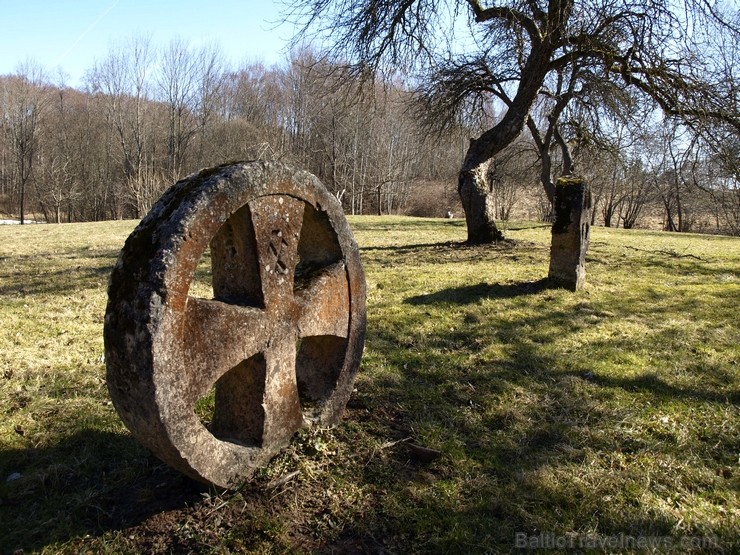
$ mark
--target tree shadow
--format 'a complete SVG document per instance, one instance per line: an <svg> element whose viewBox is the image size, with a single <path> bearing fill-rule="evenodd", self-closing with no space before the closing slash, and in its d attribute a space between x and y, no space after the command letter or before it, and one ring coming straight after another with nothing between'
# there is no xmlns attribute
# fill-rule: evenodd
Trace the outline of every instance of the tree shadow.
<svg viewBox="0 0 740 555"><path fill-rule="evenodd" d="M442 303L446 303L464 305L478 302L483 299L505 299L540 293L551 286L547 278L534 281L527 281L514 283L498 284L481 283L474 285L444 289L436 292L407 298L404 302L413 305L428 305Z"/></svg>
<svg viewBox="0 0 740 555"><path fill-rule="evenodd" d="M92 430L82 430L47 447L39 448L0 450L0 521L5 531L0 537L0 554L21 549L26 552L38 550L50 544L88 535L94 536L135 525L158 513L187 506L199 500L206 487L173 470L144 450L130 436Z"/></svg>
<svg viewBox="0 0 740 555"><path fill-rule="evenodd" d="M646 425L640 405L657 414L674 411L677 401L720 414L739 402L740 391L720 385L737 379L719 367L698 367L686 369L713 378L704 388L693 381L686 385L656 371L622 377L594 371L588 356L569 356L546 348L557 340L576 344L588 317L609 317L606 310L568 311L551 306L549 294L530 301L540 308L512 319L491 310L485 320L480 318L478 300L507 300L548 290L547 281L463 286L407 298L406 322L368 331L367 350L380 354L385 371L371 382L372 391L363 402L368 415L379 413L382 406L393 406L398 415L386 426L391 440L418 436L421 431L443 453L441 463L416 468L401 442L386 459L373 460L363 468L363 483L389 483L408 490L414 501L368 532L365 545L372 546L371 538L394 537L403 548L418 552L510 552L517 533L577 534L579 538L624 536L676 538L677 534L722 537L720 547L727 545L728 529L718 521L715 528L677 530L676 512L641 508L646 495L656 496L667 505L678 490L683 495L698 487L712 488L717 463L731 465L740 444L728 429L705 429L689 440L656 417L642 430L625 421L633 403L641 424ZM417 341L396 335L398 329L413 329L420 320L413 307L423 307L425 319L435 318L434 304L444 311L454 304L456 317L463 325L456 329L426 325ZM662 465L679 464L688 450L694 467L684 476L661 470ZM605 336L603 346L629 353L633 347L626 338ZM664 330L653 330L648 334L660 344ZM693 483L697 475L709 476L707 484ZM486 351L492 342L501 343L491 356ZM648 474L651 481L646 491L644 484ZM660 370L658 354L652 362ZM630 313L628 297L623 310Z"/></svg>
<svg viewBox="0 0 740 555"><path fill-rule="evenodd" d="M740 405L740 390L735 389L724 392L708 389L686 388L678 387L666 381L655 372L645 372L633 377L618 378L611 376L605 376L588 372L584 376L596 384L606 388L620 388L628 392L640 392L649 394L659 401L666 402L677 399L723 404L729 404ZM704 366L694 370L709 375L714 374L720 376L718 380L725 380L728 384L733 378L729 374L716 368Z"/></svg>
<svg viewBox="0 0 740 555"><path fill-rule="evenodd" d="M19 297L41 295L63 295L78 292L82 289L100 288L101 284L106 284L116 259L117 253L110 253L81 257L81 260L95 260L94 264L80 265L76 267L72 265L55 268L45 268L39 271L1 272L0 277L3 283L0 287L0 295L10 297ZM38 263L33 256L18 256L13 258L22 268Z"/></svg>
<svg viewBox="0 0 740 555"><path fill-rule="evenodd" d="M382 267L399 267L405 264L415 264L421 257L429 264L445 264L451 262L478 262L489 257L497 257L503 255L517 256L525 246L529 247L533 245L522 241L517 241L506 239L493 244L479 245L470 245L465 242L453 241L434 243L418 243L398 245L368 246L360 248L364 264L376 264Z"/></svg>

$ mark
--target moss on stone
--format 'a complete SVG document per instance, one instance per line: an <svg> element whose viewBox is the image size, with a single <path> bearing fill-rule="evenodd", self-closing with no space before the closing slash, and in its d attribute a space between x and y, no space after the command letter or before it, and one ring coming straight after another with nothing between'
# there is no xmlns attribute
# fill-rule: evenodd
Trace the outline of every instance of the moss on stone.
<svg viewBox="0 0 740 555"><path fill-rule="evenodd" d="M573 186L582 185L586 182L582 177L574 176L564 176L557 179L556 185L563 186Z"/></svg>

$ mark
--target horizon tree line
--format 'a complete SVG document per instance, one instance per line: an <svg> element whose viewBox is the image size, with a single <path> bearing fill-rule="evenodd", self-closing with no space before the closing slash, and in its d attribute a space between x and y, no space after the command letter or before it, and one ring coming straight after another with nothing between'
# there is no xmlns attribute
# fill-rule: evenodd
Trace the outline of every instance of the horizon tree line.
<svg viewBox="0 0 740 555"><path fill-rule="evenodd" d="M138 38L113 48L90 68L79 90L51 81L37 64L23 63L14 75L0 76L0 213L25 221L28 214L53 223L142 217L168 186L198 169L236 159L279 158L316 174L350 214L406 214L443 216L449 209L459 213L460 203L455 194L458 172L472 139L504 116L506 105L492 101L478 104L488 118L482 121L462 112L433 134L419 111L429 106L399 75L385 76L378 71L370 84L353 79L352 70L311 50L298 50L283 63L268 67L258 62L231 69L216 46L194 48L180 38L157 50L148 39ZM660 212L665 230L690 231L712 219L712 230L740 234L737 158L739 143L726 140L733 134L716 126L702 136L661 116L651 105L635 104L623 116L644 122L640 127L600 113L600 125L587 126L582 122L593 115L575 105L564 106L554 127L551 104L547 98L533 108L526 131L493 158L485 177L495 218L505 220L518 213L547 220L552 199L547 193L548 178L577 159L595 192L598 216L605 225L635 227L648 212Z"/></svg>

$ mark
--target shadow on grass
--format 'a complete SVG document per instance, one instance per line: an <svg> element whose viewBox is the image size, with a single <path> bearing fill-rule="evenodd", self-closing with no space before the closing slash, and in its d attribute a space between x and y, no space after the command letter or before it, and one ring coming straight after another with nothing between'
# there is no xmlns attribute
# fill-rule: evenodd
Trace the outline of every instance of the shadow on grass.
<svg viewBox="0 0 740 555"><path fill-rule="evenodd" d="M3 283L0 287L0 296L13 297L20 297L40 295L65 295L77 293L84 289L105 287L116 260L117 253L95 255L95 264L87 266L75 266L67 261L65 265L51 264L47 266L37 261L32 261L34 257L15 257L21 266L27 266L19 272L0 272L0 279ZM33 263L35 270L27 269ZM94 257L87 256L87 260Z"/></svg>
<svg viewBox="0 0 740 555"><path fill-rule="evenodd" d="M441 265L451 262L466 262L475 263L492 258L499 259L503 256L516 261L523 256L530 256L543 247L526 241L517 241L510 239L506 239L494 244L480 245L470 245L464 242L452 241L433 243L419 243L399 245L367 246L360 248L364 264L369 265L377 264L381 267L401 267L405 265L415 265L421 260L430 265L437 264Z"/></svg>
<svg viewBox="0 0 740 555"><path fill-rule="evenodd" d="M477 302L482 299L504 299L539 293L550 287L548 279L544 278L539 280L505 284L494 284L482 283L474 285L447 289L428 294L421 295L408 298L403 302L413 305L427 305L441 303L450 303L463 305Z"/></svg>
<svg viewBox="0 0 740 555"><path fill-rule="evenodd" d="M206 487L181 475L143 450L131 437L92 430L84 430L59 440L58 444L45 448L0 451L0 519L4 531L0 536L0 553L12 553L19 549L29 553L50 544L88 535L95 536L105 532L135 525L158 513L184 507L198 500ZM12 474L16 479L6 481Z"/></svg>
<svg viewBox="0 0 740 555"><path fill-rule="evenodd" d="M721 269L737 277L739 274L733 260L714 256L707 257L684 253L676 250L646 249L625 245L613 246L603 242L592 242L586 261L602 264L610 263L596 256L610 253L606 257L611 257L613 262L620 259L630 264L635 264L639 270L650 269L673 276L710 278L717 277L718 273L722 273Z"/></svg>
<svg viewBox="0 0 740 555"><path fill-rule="evenodd" d="M451 219L443 218L436 219L432 218L425 218L405 217L386 222L373 220L374 216L367 220L362 215L351 219L351 224L352 228L362 232L379 231L393 231L413 229L428 229L438 232L440 228L449 227L464 230L466 229L466 223L464 218L455 218ZM501 229L505 235L507 231L516 231L532 229L551 229L552 224L534 221L526 222L506 223L505 229ZM402 227L398 224L402 221Z"/></svg>
<svg viewBox="0 0 740 555"><path fill-rule="evenodd" d="M442 227L465 228L465 219L454 219L438 218L440 219L407 217L403 219L403 229L424 229L437 230ZM377 221L372 216L369 220L360 216L352 219L351 224L352 228L363 232L378 231L399 231L399 226L397 220L386 222L381 220Z"/></svg>
<svg viewBox="0 0 740 555"><path fill-rule="evenodd" d="M364 468L366 483L385 483L398 491L416 492L396 513L387 514L381 537L393 537L404 550L433 553L456 552L483 553L497 546L503 552L510 551L516 532L535 533L538 523L568 527L568 523L551 520L543 513L555 510L570 520L577 511L577 495L541 491L536 478L545 469L570 464L584 446L573 438L573 427L596 417L597 411L590 401L577 391L580 380L562 380L549 373L554 361L540 355L535 347L523 341L511 345L511 355L482 369L471 364L450 366L449 358L455 354L468 355L478 349L475 331L459 335L451 333L430 336L421 349L408 349L394 365L403 366L400 379L377 379L372 382L374 401L368 401L370 413L376 412L379 404L399 407L402 412L395 425L391 439L422 436L445 455L439 463L419 465L400 444L391 460L373 461ZM394 339L391 334L372 334L368 346L386 352ZM518 407L507 401L508 397L519 397ZM449 302L446 295L438 302Z"/></svg>
<svg viewBox="0 0 740 555"><path fill-rule="evenodd" d="M408 298L403 323L368 331L367 350L381 358L388 371L369 381L367 414L381 414L379 408L393 406L399 414L387 431L393 440L420 436L444 454L441 462L425 466L415 465L401 443L392 457L365 465L364 482L383 483L409 496L409 501L397 504L380 531L372 530L369 537L394 537L399 548L417 552L510 552L517 532L534 538L541 532L561 536L572 533L585 542L590 535L645 537L718 536L718 552L730 552L731 526L722 520L701 528L681 528L675 511L660 511L645 502L652 495L667 505L676 494L689 495L698 487L712 492L723 511L723 483L714 481L716 464L732 465L740 444L729 424L684 433L662 425L656 415L666 411L688 421L698 408L724 418L738 402L738 389L721 388L721 380L734 381L722 368L692 367L690 361L681 361L696 377L686 384L660 372L660 354L654 355L655 373L621 377L593 372L592 355L576 348L573 354L548 347L559 342L578 344L579 332L589 325L587 317L614 318L595 302L582 312L552 305L552 294L535 296L547 289L547 280L532 282L457 287ZM443 313L453 303L461 325L457 328L425 326L417 341L395 335L398 329L408 330ZM513 319L506 316L506 300L532 294L530 310ZM638 345L613 336L602 345L628 353ZM638 341L672 344L666 330L654 330ZM502 300L501 307L481 317L480 299ZM715 383L702 382L701 376L712 376ZM416 306L423 307L424 315L414 314ZM495 343L494 356L485 351ZM667 351L665 357L681 356Z"/></svg>
<svg viewBox="0 0 740 555"><path fill-rule="evenodd" d="M635 377L623 378L588 374L588 379L593 380L595 384L603 387L612 388L618 387L627 392L642 393L647 393L660 401L670 401L679 399L722 404L731 404L740 405L740 390L735 389L725 392L708 389L688 388L678 387L669 383L654 372L646 372ZM717 368L703 367L694 369L697 375L704 374L711 376L720 374L729 384L733 377Z"/></svg>

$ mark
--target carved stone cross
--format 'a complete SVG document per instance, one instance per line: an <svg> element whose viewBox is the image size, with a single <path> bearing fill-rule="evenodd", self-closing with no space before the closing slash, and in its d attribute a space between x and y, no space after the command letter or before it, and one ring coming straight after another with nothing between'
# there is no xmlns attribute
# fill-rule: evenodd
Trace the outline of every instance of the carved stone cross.
<svg viewBox="0 0 740 555"><path fill-rule="evenodd" d="M361 355L365 324L365 284L358 251L338 203L313 176L276 163L256 162L206 170L176 184L162 198L127 241L112 275L105 329L109 389L117 410L135 436L164 460L192 477L225 487L232 487L276 454L302 426L335 424L348 400ZM188 295L196 267L209 243L211 248L213 300ZM215 410L208 428L196 415L193 406L215 386Z"/></svg>

